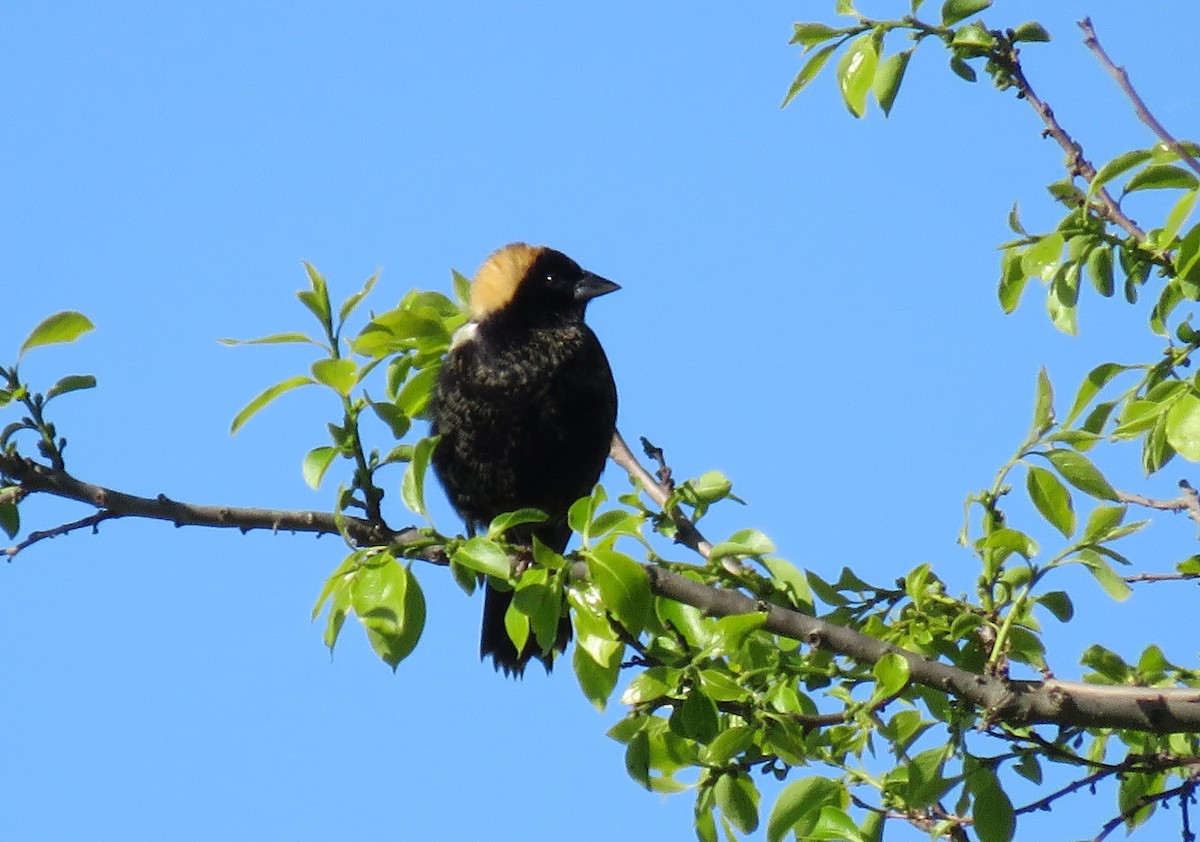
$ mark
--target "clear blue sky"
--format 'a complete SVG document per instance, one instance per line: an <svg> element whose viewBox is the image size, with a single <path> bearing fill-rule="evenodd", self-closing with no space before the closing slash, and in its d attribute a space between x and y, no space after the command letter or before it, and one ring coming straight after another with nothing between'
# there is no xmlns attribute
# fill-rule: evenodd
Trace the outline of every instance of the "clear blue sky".
<svg viewBox="0 0 1200 842"><path fill-rule="evenodd" d="M412 287L448 289L451 266L470 274L491 249L518 238L555 246L625 288L591 307L620 384L622 431L660 443L681 476L721 468L750 506L717 513L710 532L759 527L795 562L832 576L845 564L884 583L925 560L960 590L976 575L970 556L954 544L964 495L985 485L1027 429L1035 372L1044 363L1064 395L1118 342L1126 359L1153 347L1119 303L1086 300L1077 340L1053 332L1035 295L1015 317L1001 316L993 293L1006 211L1018 199L1033 229L1054 223L1041 185L1061 177L1061 156L1024 103L951 76L936 49L919 51L891 119L852 120L826 77L783 112L777 107L800 60L787 42L794 19L830 19L832 3L685 4L367 3L48 4L9 0L0 13L0 314L0 357L9 362L26 330L55 309L82 309L98 328L75 346L37 351L23 371L44 386L66 372L95 373L101 388L58 402L69 466L81 479L201 503L327 508L331 491L309 491L298 468L337 407L318 393L288 395L230 439L229 420L260 388L307 367L306 357L282 348L223 348L213 340L308 327L292 292L304 284L300 260L312 261L343 296L382 266L376 306L387 306ZM690 838L691 797L646 794L625 777L621 746L603 736L620 707L600 716L581 696L569 670L509 683L476 661L479 601L464 599L440 568L418 570L430 603L425 641L394 676L349 625L332 662L307 612L343 549L332 539L239 534L120 522L34 547L0 572L0 836L9 839L392 839L585 840ZM1096 160L1151 140L1078 41L1073 19L1090 12L1108 49L1127 65L1162 120L1194 138L1200 71L1186 61L1200 17L1191 3L999 2L986 19L995 26L1039 17L1057 40L1026 49L1027 73ZM1177 662L1195 661L1195 635L1172 637L1161 617L1194 616L1194 590L1149 588L1117 607L1088 578L1065 578L1079 611L1078 624L1048 630L1051 663L1061 677L1078 676L1077 653L1095 639L1131 657L1156 638ZM1108 796L1038 820L1048 839L1093 834L1114 809ZM1158 523L1140 545L1149 570L1187 555L1194 530L1181 521ZM1123 487L1165 497L1193 467L1177 462L1151 481L1113 467ZM32 500L25 517L36 528L80 516L86 511ZM902 14L906 1L863 2L865 13Z"/></svg>

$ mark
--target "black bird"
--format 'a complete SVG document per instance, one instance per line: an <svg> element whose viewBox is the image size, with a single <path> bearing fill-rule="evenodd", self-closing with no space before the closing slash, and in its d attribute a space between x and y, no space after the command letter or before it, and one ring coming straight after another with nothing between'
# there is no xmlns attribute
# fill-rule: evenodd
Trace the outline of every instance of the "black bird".
<svg viewBox="0 0 1200 842"><path fill-rule="evenodd" d="M610 367L599 340L583 320L589 300L619 289L618 285L583 269L560 251L516 242L491 254L479 270L471 286L470 321L456 333L438 379L431 406L432 432L442 437L431 460L451 502L471 530L486 525L497 515L530 506L548 514L548 521L509 530L510 540L531 545L533 535L552 550L563 552L571 534L565 517L572 503L591 492L603 468L615 429L617 394ZM536 656L550 671L555 651L562 652L571 636L569 619L562 618L553 651L542 652L532 635L519 653L505 630L504 617L513 595L487 586L479 656L492 656L496 669L521 677L528 661Z"/></svg>

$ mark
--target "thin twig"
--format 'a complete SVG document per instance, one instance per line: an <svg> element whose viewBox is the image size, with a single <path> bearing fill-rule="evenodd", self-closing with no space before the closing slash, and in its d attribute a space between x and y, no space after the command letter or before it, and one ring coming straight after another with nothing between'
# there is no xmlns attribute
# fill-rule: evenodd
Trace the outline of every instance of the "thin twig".
<svg viewBox="0 0 1200 842"><path fill-rule="evenodd" d="M95 522L126 517L134 517L167 521L179 526L201 526L238 529L243 532L259 529L316 534L340 534L339 519L330 512L201 505L173 500L162 494L152 498L137 496L79 480L64 471L12 454L0 454L0 473L18 482L26 494L45 493L91 505L106 514ZM340 520L348 537L360 546L398 545L415 542L421 535L414 527L396 531L379 522L343 515ZM85 520L47 530L37 537L38 541L64 534L90 523ZM32 535L23 543L5 550L9 558L35 542Z"/></svg>
<svg viewBox="0 0 1200 842"><path fill-rule="evenodd" d="M610 458L625 470L634 481L641 485L653 502L661 508L666 516L670 518L677 531L677 541L697 552L707 560L711 558L712 545L677 506L666 506L672 492L672 488L660 481L636 458L619 432L615 432L610 451Z"/></svg>
<svg viewBox="0 0 1200 842"><path fill-rule="evenodd" d="M1101 842L1125 822L1133 817L1142 810L1154 804L1165 801L1176 796L1188 797L1195 791L1197 784L1196 779L1190 778L1175 788L1158 793L1145 795L1139 798L1136 802L1109 821L1103 826L1100 833L1095 837L1094 842Z"/></svg>
<svg viewBox="0 0 1200 842"><path fill-rule="evenodd" d="M1145 102L1136 91L1125 68L1114 63L1099 42L1090 17L1086 17L1076 23L1084 33L1083 43L1094 53L1101 64L1113 77L1131 103L1139 119L1149 127L1162 142L1196 173L1200 175L1200 163L1161 123L1150 111Z"/></svg>
<svg viewBox="0 0 1200 842"><path fill-rule="evenodd" d="M1050 106L1036 94L1024 73L1017 54L1014 48L1009 55L992 57L1002 62L1018 92L1019 97L1028 101L1046 126L1045 134L1053 138L1067 154L1070 173L1081 177L1090 182L1095 178L1097 171L1093 164L1085 157L1081 144L1073 138L1059 122ZM1146 232L1122 210L1118 201L1102 186L1093 197L1099 205L1097 212L1117 225L1140 242L1145 240Z"/></svg>
<svg viewBox="0 0 1200 842"><path fill-rule="evenodd" d="M1164 500L1149 498L1141 495L1118 491L1117 496L1120 502L1144 507L1162 511L1185 512L1191 520L1200 526L1200 492L1193 488L1187 480L1180 480L1178 484L1182 491L1180 497L1169 500Z"/></svg>

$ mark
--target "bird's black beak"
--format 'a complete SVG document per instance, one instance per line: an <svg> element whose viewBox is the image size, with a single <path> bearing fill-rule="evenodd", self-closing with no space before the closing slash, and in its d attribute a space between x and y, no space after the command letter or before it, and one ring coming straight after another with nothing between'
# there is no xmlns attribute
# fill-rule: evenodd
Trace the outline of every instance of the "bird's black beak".
<svg viewBox="0 0 1200 842"><path fill-rule="evenodd" d="M577 301L585 302L599 296L613 292L621 288L618 284L585 270L576 285L574 291L574 297Z"/></svg>

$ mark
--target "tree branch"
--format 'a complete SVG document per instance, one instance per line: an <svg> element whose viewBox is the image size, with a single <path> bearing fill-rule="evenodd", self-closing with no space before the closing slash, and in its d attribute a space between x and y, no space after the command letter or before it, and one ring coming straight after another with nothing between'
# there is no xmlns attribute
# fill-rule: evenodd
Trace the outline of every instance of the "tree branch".
<svg viewBox="0 0 1200 842"><path fill-rule="evenodd" d="M1045 135L1053 138L1066 153L1071 174L1080 176L1090 182L1094 179L1097 171L1093 164L1085 157L1081 144L1072 137L1059 122L1050 106L1036 94L1025 75L1018 57L1018 52L1014 47L1009 54L993 56L996 60L1001 61L1018 92L1018 96L1030 104L1046 126ZM1146 232L1122 210L1119 202L1102 186L1093 197L1098 204L1098 212L1141 242L1145 240Z"/></svg>
<svg viewBox="0 0 1200 842"><path fill-rule="evenodd" d="M914 653L843 626L752 598L739 591L702 584L655 565L644 565L652 593L696 607L709 615L718 617L766 611L765 630L872 665L891 652L907 660L912 682L964 699L984 711L990 720L1016 724L1051 723L1070 726L1122 728L1155 733L1200 732L1200 689L1093 685L1055 680L1023 681L976 674ZM89 504L107 513L101 520L139 516L184 525L329 534L340 534L337 517L325 512L195 505L172 500L163 495L150 499L79 481L66 473L11 454L0 454L0 474L16 480L27 493L46 493ZM347 536L359 546L410 545L429 540L415 527L394 532L385 525L346 515L340 520ZM626 449L623 463L637 466L630 472L642 482L649 474ZM418 554L427 560L444 563L440 547L426 545ZM572 566L572 576L587 577L587 564L579 562ZM662 489L652 478L646 493L661 496ZM49 532L64 535L88 519Z"/></svg>
<svg viewBox="0 0 1200 842"><path fill-rule="evenodd" d="M1132 105L1139 119L1149 127L1162 142L1196 173L1200 175L1200 162L1154 117L1143 100L1133 87L1126 69L1114 63L1099 42L1090 17L1086 17L1076 23L1084 33L1083 42L1095 55L1101 64L1113 77Z"/></svg>
<svg viewBox="0 0 1200 842"><path fill-rule="evenodd" d="M76 529L123 517L134 517L168 521L178 526L200 526L238 529L244 533L255 529L339 535L338 518L329 512L199 505L175 501L162 494L152 498L137 496L79 480L68 473L13 454L0 454L0 473L17 481L25 493L44 493L88 504L102 511L97 515L31 535L23 542L5 551L9 558L36 542L66 534ZM413 527L395 532L382 523L344 515L340 520L349 538L361 546L413 543L421 534Z"/></svg>

